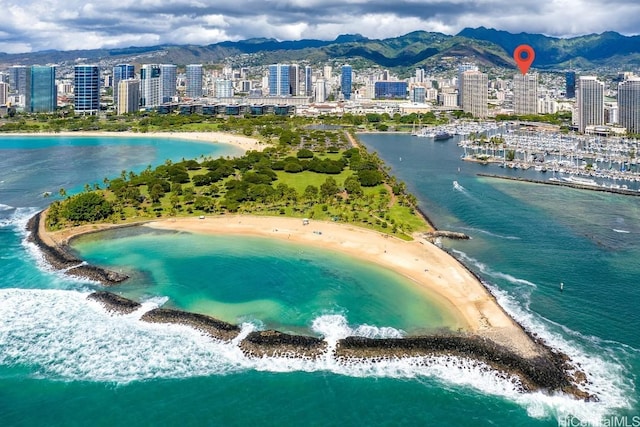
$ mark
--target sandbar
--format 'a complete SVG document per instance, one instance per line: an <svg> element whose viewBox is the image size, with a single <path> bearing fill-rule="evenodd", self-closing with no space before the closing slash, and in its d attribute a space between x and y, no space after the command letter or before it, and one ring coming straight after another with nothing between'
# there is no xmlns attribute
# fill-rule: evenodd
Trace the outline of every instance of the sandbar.
<svg viewBox="0 0 640 427"><path fill-rule="evenodd" d="M128 131L122 132L92 131L65 131L61 132L5 133L3 135L12 136L49 136L53 137L57 136L72 137L104 137L127 138L167 138L198 141L202 142L230 144L247 151L251 150L262 151L266 146L256 138L231 133L219 132L135 132Z"/></svg>

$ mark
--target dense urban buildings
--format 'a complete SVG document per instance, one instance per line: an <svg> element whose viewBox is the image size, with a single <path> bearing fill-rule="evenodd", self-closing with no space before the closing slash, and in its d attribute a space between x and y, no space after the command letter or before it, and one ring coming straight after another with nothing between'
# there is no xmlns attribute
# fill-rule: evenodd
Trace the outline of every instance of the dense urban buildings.
<svg viewBox="0 0 640 427"><path fill-rule="evenodd" d="M15 65L17 66L12 66L9 70L9 84L10 86L9 93L14 96L16 104L23 107L25 106L25 102L27 87L28 71L28 67L20 65Z"/></svg>
<svg viewBox="0 0 640 427"><path fill-rule="evenodd" d="M118 86L120 81L135 78L135 67L130 64L118 64L113 67L112 83L113 91L113 97L114 105L118 107Z"/></svg>
<svg viewBox="0 0 640 427"><path fill-rule="evenodd" d="M538 113L538 73L530 73L524 74L518 73L514 75L513 84L513 96L514 114L519 115L534 115Z"/></svg>
<svg viewBox="0 0 640 427"><path fill-rule="evenodd" d="M577 126L579 132L584 133L587 126L598 126L604 124L604 84L598 80L596 76L580 76L577 82L576 95Z"/></svg>
<svg viewBox="0 0 640 427"><path fill-rule="evenodd" d="M640 77L631 77L620 83L618 87L618 97L619 119L620 125L626 128L629 133L640 134Z"/></svg>
<svg viewBox="0 0 640 427"><path fill-rule="evenodd" d="M74 108L76 114L97 114L100 110L100 71L98 65L76 65L74 68Z"/></svg>

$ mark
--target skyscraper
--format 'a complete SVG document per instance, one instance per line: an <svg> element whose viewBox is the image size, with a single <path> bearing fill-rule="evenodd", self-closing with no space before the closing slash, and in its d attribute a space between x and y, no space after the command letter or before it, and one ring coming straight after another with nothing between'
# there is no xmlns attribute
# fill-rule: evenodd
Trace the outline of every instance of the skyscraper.
<svg viewBox="0 0 640 427"><path fill-rule="evenodd" d="M12 66L9 70L9 93L13 95L19 99L18 105L24 107L27 89L28 67L19 65L15 65L17 66Z"/></svg>
<svg viewBox="0 0 640 427"><path fill-rule="evenodd" d="M596 76L581 76L578 80L576 94L576 105L578 117L576 122L578 127L579 132L584 133L587 126L600 125L604 125L604 84L597 80Z"/></svg>
<svg viewBox="0 0 640 427"><path fill-rule="evenodd" d="M426 98L426 88L419 86L415 86L411 91L411 102L418 103L424 103Z"/></svg>
<svg viewBox="0 0 640 427"><path fill-rule="evenodd" d="M202 64L191 64L186 66L186 96L193 99L203 97L203 92L202 88L203 86L203 69Z"/></svg>
<svg viewBox="0 0 640 427"><path fill-rule="evenodd" d="M118 93L117 115L136 112L139 110L140 98L140 81L136 79L125 79L119 81L118 86L114 88L114 96L116 92Z"/></svg>
<svg viewBox="0 0 640 427"><path fill-rule="evenodd" d="M113 67L113 96L114 106L118 109L118 96L119 92L118 87L120 81L122 80L133 79L135 76L135 70L133 65L129 64L119 64Z"/></svg>
<svg viewBox="0 0 640 427"><path fill-rule="evenodd" d="M176 95L177 77L177 66L172 64L161 64L160 67L160 102L163 103L171 102Z"/></svg>
<svg viewBox="0 0 640 427"><path fill-rule="evenodd" d="M566 93L566 98L575 98L576 94L576 73L573 71L568 71L565 73Z"/></svg>
<svg viewBox="0 0 640 427"><path fill-rule="evenodd" d="M620 124L626 128L629 133L636 134L640 134L640 77L631 77L620 83L618 87L618 97L619 119Z"/></svg>
<svg viewBox="0 0 640 427"><path fill-rule="evenodd" d="M326 89L326 84L324 79L319 79L316 81L315 94L315 101L320 103L325 102L327 98Z"/></svg>
<svg viewBox="0 0 640 427"><path fill-rule="evenodd" d="M146 64L141 67L140 80L140 106L145 107L156 107L162 103L161 82L161 69L159 64Z"/></svg>
<svg viewBox="0 0 640 427"><path fill-rule="evenodd" d="M215 79L215 98L228 98L233 97L234 92L233 91L233 83L231 80L223 79Z"/></svg>
<svg viewBox="0 0 640 427"><path fill-rule="evenodd" d="M56 110L57 104L57 93L55 81L56 77L56 70L54 66L39 66L35 65L30 68L28 75L25 105L25 109L30 112L52 112Z"/></svg>
<svg viewBox="0 0 640 427"><path fill-rule="evenodd" d="M9 84L4 82L0 82L0 106L9 104L8 103Z"/></svg>
<svg viewBox="0 0 640 427"><path fill-rule="evenodd" d="M514 86L513 90L514 100L514 113L517 115L533 115L537 114L538 98L537 87L538 75L537 73L525 74L518 73L514 75Z"/></svg>
<svg viewBox="0 0 640 427"><path fill-rule="evenodd" d="M462 100L463 88L463 73L467 71L478 71L478 67L476 65L469 63L463 63L458 66L458 77L457 81L458 97L458 106L464 107Z"/></svg>
<svg viewBox="0 0 640 427"><path fill-rule="evenodd" d="M100 74L98 65L76 65L74 68L74 107L76 113L89 114L98 114L100 107Z"/></svg>
<svg viewBox="0 0 640 427"><path fill-rule="evenodd" d="M341 69L341 92L345 100L350 100L351 96L352 88L352 68L349 64L344 64Z"/></svg>
<svg viewBox="0 0 640 427"><path fill-rule="evenodd" d="M289 94L294 96L298 96L300 91L300 87L299 80L300 80L299 65L295 64L289 65Z"/></svg>
<svg viewBox="0 0 640 427"><path fill-rule="evenodd" d="M488 79L487 75L478 71L469 70L462 73L461 86L463 91L461 98L462 102L463 112L470 113L475 117L480 118L486 118L488 115Z"/></svg>
<svg viewBox="0 0 640 427"><path fill-rule="evenodd" d="M270 96L288 96L290 93L289 69L289 64L273 64L269 66L269 75L268 79L269 93Z"/></svg>
<svg viewBox="0 0 640 427"><path fill-rule="evenodd" d="M305 80L304 78L305 86L305 96L312 96L313 94L313 89L312 82L313 72L311 67L309 66L305 66Z"/></svg>

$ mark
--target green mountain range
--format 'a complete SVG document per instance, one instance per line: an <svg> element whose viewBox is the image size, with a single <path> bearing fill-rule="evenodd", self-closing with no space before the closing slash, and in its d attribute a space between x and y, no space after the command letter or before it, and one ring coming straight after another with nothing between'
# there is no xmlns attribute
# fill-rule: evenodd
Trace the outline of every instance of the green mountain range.
<svg viewBox="0 0 640 427"><path fill-rule="evenodd" d="M233 42L223 42L205 46L187 45L163 45L159 46L67 51L48 51L20 54L0 54L0 64L43 64L47 63L66 64L81 62L97 62L106 60L111 62L164 63L186 64L191 63L219 63L231 60L236 66L264 65L277 62L297 62L315 64L330 60L347 61L356 67L376 64L382 67L401 71L423 66L437 66L443 59L450 58L472 61L483 65L516 68L511 54L519 44L529 44L536 50L536 56L533 66L540 69L563 69L569 67L585 69L610 66L636 68L640 66L640 36L626 36L613 32L569 38L559 38L527 33L514 34L504 31L481 27L476 29L467 28L454 36L431 32L416 31L398 37L383 39L369 39L360 35L342 35L332 41L313 40L279 41L272 39L259 38Z"/></svg>

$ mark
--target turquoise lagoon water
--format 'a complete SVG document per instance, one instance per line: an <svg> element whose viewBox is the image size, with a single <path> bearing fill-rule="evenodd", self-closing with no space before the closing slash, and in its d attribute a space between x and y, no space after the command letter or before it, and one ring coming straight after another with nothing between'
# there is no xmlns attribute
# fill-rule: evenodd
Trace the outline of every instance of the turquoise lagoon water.
<svg viewBox="0 0 640 427"><path fill-rule="evenodd" d="M473 240L443 244L483 277L503 306L524 325L574 359L590 377L589 389L601 398L594 404L540 393L519 394L512 385L474 363L451 359L432 358L346 366L327 358L317 361L243 358L236 345L215 343L187 327L146 324L138 320L140 313L112 317L85 296L98 286L49 272L33 246L24 241L26 219L49 202L40 194L60 188L76 189L131 167L141 169L169 158L235 154L233 149L181 141L1 137L0 148L0 425L248 425L608 425L615 420L633 422L639 414L637 374L640 370L638 326L640 199L477 177L486 167L460 162L460 150L452 143L433 143L428 139L383 134L362 136L363 143L380 154L410 189L438 227L467 232ZM131 230L116 232L103 240L85 236L76 248L91 261L132 272L132 280L121 291L144 302L144 310L163 305L214 313L228 320L243 323L243 335L256 328L270 327L325 336L330 345L345 335L391 336L444 326L451 320L393 273L327 253L270 241Z"/></svg>

